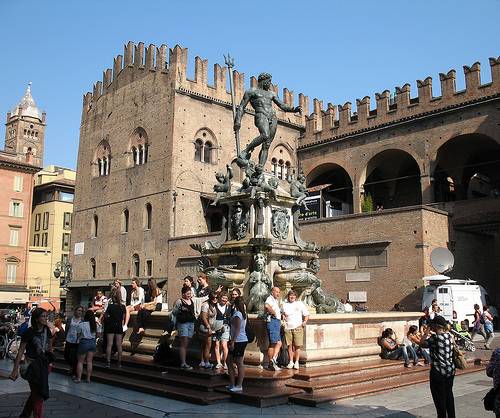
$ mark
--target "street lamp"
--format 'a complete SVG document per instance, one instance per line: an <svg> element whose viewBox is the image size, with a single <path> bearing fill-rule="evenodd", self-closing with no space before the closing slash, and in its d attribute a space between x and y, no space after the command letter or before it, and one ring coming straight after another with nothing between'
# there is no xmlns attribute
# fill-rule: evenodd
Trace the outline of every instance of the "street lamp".
<svg viewBox="0 0 500 418"><path fill-rule="evenodd" d="M61 263L62 262L57 262L54 269L53 273L55 278L60 280L60 286L61 288L65 288L71 281L72 277L72 267L70 263L65 262Z"/></svg>

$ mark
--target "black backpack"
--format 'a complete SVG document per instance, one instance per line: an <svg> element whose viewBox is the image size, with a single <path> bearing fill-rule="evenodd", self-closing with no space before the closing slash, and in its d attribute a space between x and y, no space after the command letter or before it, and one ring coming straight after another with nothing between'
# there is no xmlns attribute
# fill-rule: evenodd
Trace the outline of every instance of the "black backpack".
<svg viewBox="0 0 500 418"><path fill-rule="evenodd" d="M282 345L281 346L280 351L278 354L277 360L277 364L282 367L286 367L289 363L290 359L288 353L288 348L284 334L285 333L282 333L281 338Z"/></svg>

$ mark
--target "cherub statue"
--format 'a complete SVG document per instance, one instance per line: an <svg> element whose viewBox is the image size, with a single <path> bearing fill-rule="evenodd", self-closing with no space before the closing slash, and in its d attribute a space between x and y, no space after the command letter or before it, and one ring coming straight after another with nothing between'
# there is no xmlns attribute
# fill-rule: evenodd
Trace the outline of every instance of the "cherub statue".
<svg viewBox="0 0 500 418"><path fill-rule="evenodd" d="M264 310L265 301L269 294L272 286L272 283L269 276L265 271L266 261L266 256L260 253L259 253L254 256L254 266L248 280L249 286L249 300L247 308L249 312L255 313L257 312L262 313Z"/></svg>
<svg viewBox="0 0 500 418"><path fill-rule="evenodd" d="M261 191L265 192L269 192L274 199L276 199L276 190L278 183L273 180L273 177L271 177L270 182L266 181L264 174L264 167L260 164L255 165L255 170L253 174L250 179L251 193L251 198L254 199L257 192Z"/></svg>
<svg viewBox="0 0 500 418"><path fill-rule="evenodd" d="M241 192L245 192L249 190L251 186L250 182L252 177L255 172L255 164L253 161L249 160L245 162L244 169L245 173L245 177L242 183L242 186L239 191Z"/></svg>
<svg viewBox="0 0 500 418"><path fill-rule="evenodd" d="M216 199L210 204L215 207L222 196L226 195L230 191L231 187L231 180L233 177L233 171L230 165L226 165L226 174L221 172L217 172L215 176L218 183L213 186L213 189L216 193Z"/></svg>
<svg viewBox="0 0 500 418"><path fill-rule="evenodd" d="M303 173L300 173L296 179L292 178L288 180L290 184L290 195L294 198L296 198L296 205L301 206L308 210L307 204L306 204L305 200L308 195L307 189L305 185L306 177Z"/></svg>

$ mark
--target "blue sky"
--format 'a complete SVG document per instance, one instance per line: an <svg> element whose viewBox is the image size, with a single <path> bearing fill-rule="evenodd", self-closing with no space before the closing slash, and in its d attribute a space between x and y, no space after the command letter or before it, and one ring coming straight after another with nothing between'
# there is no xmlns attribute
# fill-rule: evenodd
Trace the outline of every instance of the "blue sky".
<svg viewBox="0 0 500 418"><path fill-rule="evenodd" d="M102 70L112 67L113 57L123 52L123 44L129 40L171 47L178 44L189 48L189 77L194 75L194 57L198 55L209 60L210 80L213 63L223 61L223 54L229 51L235 58L237 69L249 76L265 71L272 72L275 84L293 90L296 96L301 92L328 102L339 104L369 95L410 82L413 96L416 92L415 80L433 76L435 93L439 94L439 72L457 69L457 89L464 86L462 66L481 61L483 82L490 81L488 57L500 55L498 24L500 0L464 1L460 0L420 1L391 0L306 2L293 0L285 1L142 1L117 0L97 1L27 0L0 2L0 34L4 47L0 68L1 91L0 108L3 117L22 97L28 81L33 81L33 95L39 107L47 112L45 163L76 168L82 97L102 75ZM4 139L5 128L0 132Z"/></svg>

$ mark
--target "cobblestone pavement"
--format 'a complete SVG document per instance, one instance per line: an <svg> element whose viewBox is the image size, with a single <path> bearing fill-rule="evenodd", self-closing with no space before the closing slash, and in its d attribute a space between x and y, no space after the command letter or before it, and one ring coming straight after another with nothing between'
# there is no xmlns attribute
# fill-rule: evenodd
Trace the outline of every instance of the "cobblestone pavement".
<svg viewBox="0 0 500 418"><path fill-rule="evenodd" d="M144 416L121 409L109 406L80 397L72 395L56 390L51 390L50 395L52 396L44 403L44 416L58 418L86 418L91 417L96 418L105 417L136 418ZM0 417L18 417L30 392L22 392L20 393L14 393L2 394L0 398Z"/></svg>
<svg viewBox="0 0 500 418"><path fill-rule="evenodd" d="M267 408L259 408L227 402L208 406L200 406L97 383L76 385L66 376L53 373L50 377L51 398L46 403L46 417L119 417L123 418L144 416L149 417L164 417L187 418L199 416L210 418L270 416L285 417L381 417L432 417L436 416L427 382L375 395L340 401L336 404L326 404L313 408L290 404ZM492 382L483 371L456 377L454 387L457 418L470 418L494 417L494 414L486 412L482 405L482 399L491 386ZM0 417L18 416L29 391L27 383L21 379L11 382L0 377ZM13 363L2 359L0 363L0 375L11 369ZM473 355L486 360L491 356L491 351L479 349ZM496 338L493 346L500 347L500 338Z"/></svg>

